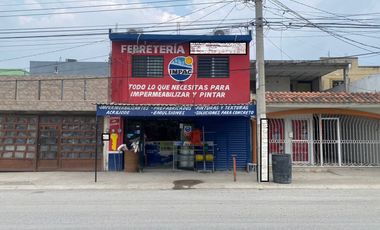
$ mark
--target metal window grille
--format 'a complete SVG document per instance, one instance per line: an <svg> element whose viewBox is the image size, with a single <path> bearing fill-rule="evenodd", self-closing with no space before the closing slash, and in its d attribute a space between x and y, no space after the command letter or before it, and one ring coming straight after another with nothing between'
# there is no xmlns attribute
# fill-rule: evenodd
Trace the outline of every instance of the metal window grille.
<svg viewBox="0 0 380 230"><path fill-rule="evenodd" d="M198 77L201 78L228 78L229 76L229 57L216 57L202 56L198 56Z"/></svg>
<svg viewBox="0 0 380 230"><path fill-rule="evenodd" d="M132 59L132 76L135 77L163 77L164 67L164 61L163 56L133 56Z"/></svg>

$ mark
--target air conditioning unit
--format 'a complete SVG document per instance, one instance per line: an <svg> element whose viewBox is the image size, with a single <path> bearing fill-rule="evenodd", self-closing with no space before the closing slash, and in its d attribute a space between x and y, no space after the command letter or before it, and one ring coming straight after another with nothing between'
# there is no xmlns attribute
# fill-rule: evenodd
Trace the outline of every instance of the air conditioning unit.
<svg viewBox="0 0 380 230"><path fill-rule="evenodd" d="M135 28L131 28L127 30L127 33L134 34L139 34L143 33L143 30L141 29Z"/></svg>
<svg viewBox="0 0 380 230"><path fill-rule="evenodd" d="M216 35L228 35L229 34L229 30L227 29L217 29L213 31L213 34Z"/></svg>

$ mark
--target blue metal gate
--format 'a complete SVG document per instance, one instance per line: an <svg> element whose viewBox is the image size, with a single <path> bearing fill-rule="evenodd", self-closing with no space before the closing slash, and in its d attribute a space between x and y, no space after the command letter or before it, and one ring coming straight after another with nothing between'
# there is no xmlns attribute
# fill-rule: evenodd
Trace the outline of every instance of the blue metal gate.
<svg viewBox="0 0 380 230"><path fill-rule="evenodd" d="M232 170L232 155L235 154L237 155L237 168L242 169L246 168L248 162L251 162L250 133L250 122L249 118L226 117L224 118L205 118L197 119L198 125L204 127L206 141L212 141L216 144L215 159L215 166L216 170Z"/></svg>

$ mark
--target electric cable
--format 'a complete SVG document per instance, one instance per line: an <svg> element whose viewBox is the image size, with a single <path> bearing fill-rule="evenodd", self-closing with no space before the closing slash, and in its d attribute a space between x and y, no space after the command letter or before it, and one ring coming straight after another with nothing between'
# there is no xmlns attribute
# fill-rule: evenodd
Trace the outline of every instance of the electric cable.
<svg viewBox="0 0 380 230"><path fill-rule="evenodd" d="M328 30L324 27L319 26L312 22L293 10L288 7L279 1L277 0L268 0L274 4L287 10L296 16L304 20L314 27L319 29L331 35L337 39L351 45L356 47L370 52L372 50L362 47L363 46L371 48L380 49L380 47L370 45L348 38L344 37L329 30Z"/></svg>
<svg viewBox="0 0 380 230"><path fill-rule="evenodd" d="M60 11L47 13L38 13L22 14L0 15L0 18L11 17L18 17L22 16L24 17L29 16L33 16L54 15L74 14L93 13L105 12L120 11L141 10L151 9L164 8L178 7L182 7L196 5L208 5L216 3L221 3L232 2L234 1L217 1L215 2L200 2L196 3L178 4L167 5L151 6L138 7L126 8L106 9L89 10L77 11L70 11L64 12Z"/></svg>

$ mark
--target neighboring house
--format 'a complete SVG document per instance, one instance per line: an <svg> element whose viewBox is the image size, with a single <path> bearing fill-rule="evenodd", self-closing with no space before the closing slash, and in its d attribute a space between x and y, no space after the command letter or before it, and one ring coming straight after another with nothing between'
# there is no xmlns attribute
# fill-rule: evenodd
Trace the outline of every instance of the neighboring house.
<svg viewBox="0 0 380 230"><path fill-rule="evenodd" d="M356 93L346 92L322 92L324 88L322 79L332 73L338 72L350 66L346 63L334 60L325 60L293 61L266 61L266 90L267 116L269 120L269 128L268 132L269 142L269 153L291 154L294 164L298 165L321 166L380 166L380 93L360 92ZM350 89L354 88L355 82L351 81ZM252 74L250 79L254 80Z"/></svg>
<svg viewBox="0 0 380 230"><path fill-rule="evenodd" d="M348 64L347 73L350 83L352 83L356 81L366 77L370 75L380 74L380 66L360 66L358 62L358 57L352 57L350 58L321 58L321 60L325 60L334 61L340 63L344 63ZM321 90L324 91L342 84L344 84L344 69L339 69L322 77L322 85Z"/></svg>
<svg viewBox="0 0 380 230"><path fill-rule="evenodd" d="M268 92L266 96L267 104L267 114L270 119L269 122L269 153L287 153L292 154L294 164L321 166L380 166L380 93L357 93L335 92Z"/></svg>
<svg viewBox="0 0 380 230"><path fill-rule="evenodd" d="M35 76L54 76L52 75L61 76L109 76L109 62L79 62L74 59L68 59L64 62L44 61L30 61L30 75Z"/></svg>
<svg viewBox="0 0 380 230"><path fill-rule="evenodd" d="M336 62L335 60L293 60L289 61L275 60L265 60L265 67L266 91L273 92L314 92L323 91L323 87L321 77L348 67L347 63ZM251 93L255 93L255 61L251 61Z"/></svg>
<svg viewBox="0 0 380 230"><path fill-rule="evenodd" d="M108 101L108 77L78 76L76 78L59 76L27 76L23 77L7 76L1 77L0 82L0 171L35 171L76 170L92 170L94 166L95 138L95 119L95 103Z"/></svg>

